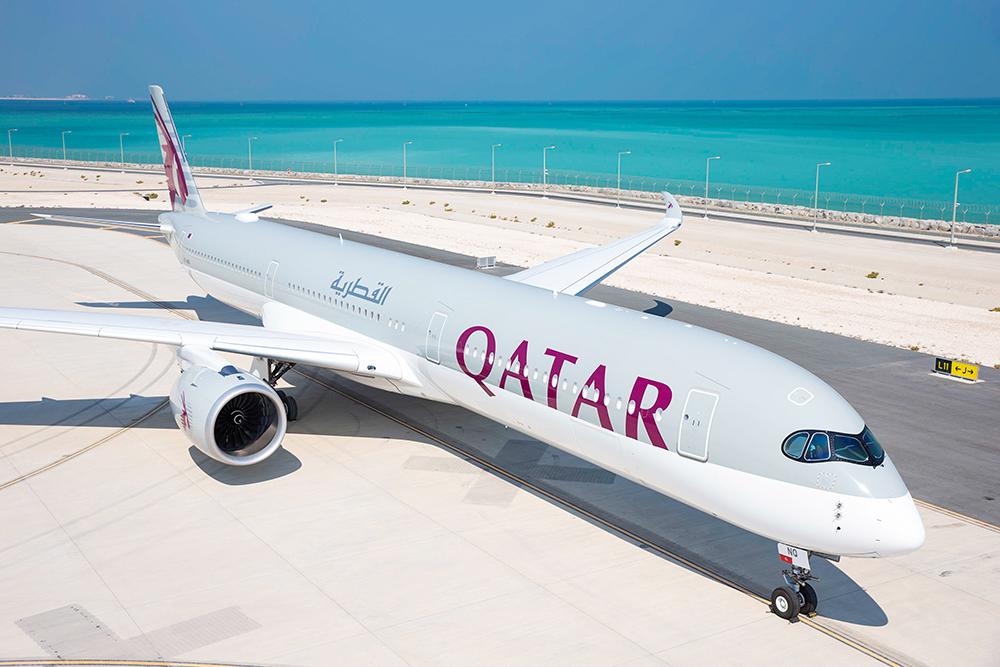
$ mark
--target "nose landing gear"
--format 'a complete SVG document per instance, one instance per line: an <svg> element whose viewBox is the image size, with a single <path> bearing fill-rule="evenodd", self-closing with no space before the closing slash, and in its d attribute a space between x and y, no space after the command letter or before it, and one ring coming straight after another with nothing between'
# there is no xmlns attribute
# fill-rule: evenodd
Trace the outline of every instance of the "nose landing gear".
<svg viewBox="0 0 1000 667"><path fill-rule="evenodd" d="M794 622L801 613L809 617L815 616L818 600L815 590L808 582L817 578L810 574L810 553L805 550L778 543L779 559L792 567L782 570L786 585L773 590L771 594L771 610L780 617Z"/></svg>

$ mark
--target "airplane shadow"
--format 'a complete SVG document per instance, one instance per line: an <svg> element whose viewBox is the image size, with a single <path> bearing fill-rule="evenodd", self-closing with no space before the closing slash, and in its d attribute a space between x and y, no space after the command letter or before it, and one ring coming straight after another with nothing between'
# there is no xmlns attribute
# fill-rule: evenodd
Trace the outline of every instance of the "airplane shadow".
<svg viewBox="0 0 1000 667"><path fill-rule="evenodd" d="M643 311L647 314L653 315L659 317L668 317L673 311L673 307L664 301L658 299L654 299L655 305Z"/></svg>
<svg viewBox="0 0 1000 667"><path fill-rule="evenodd" d="M146 301L92 302L75 302L79 305L97 309L146 310L159 310L172 309L194 312L199 320L248 325L260 325L259 319L220 301L210 296L189 295L184 301L164 301L160 302Z"/></svg>
<svg viewBox="0 0 1000 667"><path fill-rule="evenodd" d="M594 465L458 407L434 403L416 398L380 392L327 372L312 370L323 374L326 381L345 387L380 408L418 425L446 442L455 442L462 448L598 516L610 519L627 530L684 558L717 571L762 597L769 597L772 588L783 585L775 543L608 472ZM815 556L812 560L813 574L819 579L814 584L820 598L819 616L865 626L882 626L888 624L888 617L876 601L857 583L834 563ZM579 517L608 532L614 532L583 514Z"/></svg>
<svg viewBox="0 0 1000 667"><path fill-rule="evenodd" d="M279 447L272 455L260 463L249 466L230 466L217 461L207 456L195 447L190 446L188 452L193 462L207 475L219 482L231 486L239 486L258 483L279 478L293 473L302 467L301 460L291 452L283 447Z"/></svg>

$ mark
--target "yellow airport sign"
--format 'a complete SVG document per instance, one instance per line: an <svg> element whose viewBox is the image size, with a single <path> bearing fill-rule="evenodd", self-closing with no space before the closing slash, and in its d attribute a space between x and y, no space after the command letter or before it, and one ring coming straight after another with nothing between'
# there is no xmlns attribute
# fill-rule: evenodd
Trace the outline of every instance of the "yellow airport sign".
<svg viewBox="0 0 1000 667"><path fill-rule="evenodd" d="M936 358L935 367L935 372L974 382L978 380L979 369L978 365L941 358Z"/></svg>

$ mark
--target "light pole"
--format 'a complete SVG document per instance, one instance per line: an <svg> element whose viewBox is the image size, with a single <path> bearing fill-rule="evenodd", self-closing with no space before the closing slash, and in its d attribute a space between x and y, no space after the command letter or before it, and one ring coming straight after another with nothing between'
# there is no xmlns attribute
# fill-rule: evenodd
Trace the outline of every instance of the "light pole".
<svg viewBox="0 0 1000 667"><path fill-rule="evenodd" d="M413 144L412 140L410 141L405 141L403 144L403 176L402 180L403 184L403 189L406 190L407 188L406 184L407 174L407 146Z"/></svg>
<svg viewBox="0 0 1000 667"><path fill-rule="evenodd" d="M66 137L66 134L72 133L72 131L62 131L61 134L63 155L64 165L64 170L68 169L67 168L65 163L67 162Z"/></svg>
<svg viewBox="0 0 1000 667"><path fill-rule="evenodd" d="M338 166L337 145L345 140L341 139L336 139L333 143L333 155L334 177L334 186L339 185L338 176Z"/></svg>
<svg viewBox="0 0 1000 667"><path fill-rule="evenodd" d="M542 197L547 199L547 151L556 149L556 146L552 145L543 148L543 192Z"/></svg>
<svg viewBox="0 0 1000 667"><path fill-rule="evenodd" d="M13 165L12 136L12 132L16 132L19 130L16 128L8 129L8 142L10 162L10 166L14 166Z"/></svg>
<svg viewBox="0 0 1000 667"><path fill-rule="evenodd" d="M248 136L248 161L249 171L253 171L252 156L252 141L253 141L259 138L255 136Z"/></svg>
<svg viewBox="0 0 1000 667"><path fill-rule="evenodd" d="M182 151L185 155L186 157L186 138L192 137L192 135L190 134L185 134L181 136L182 140Z"/></svg>
<svg viewBox="0 0 1000 667"><path fill-rule="evenodd" d="M818 213L818 196L819 176L820 168L826 166L830 166L832 162L825 162L816 164L815 188L814 193L814 206L812 232L816 232L817 219Z"/></svg>
<svg viewBox="0 0 1000 667"><path fill-rule="evenodd" d="M130 133L126 132L120 134L120 149L121 173L125 173L124 166L124 151L123 142L124 136L129 136Z"/></svg>
<svg viewBox="0 0 1000 667"><path fill-rule="evenodd" d="M958 192L959 176L962 174L969 173L973 170L970 168L956 172L955 179L952 222L951 221L950 236L950 240L949 249L956 249L955 240L955 231L957 208L959 204L958 199Z"/></svg>
<svg viewBox="0 0 1000 667"><path fill-rule="evenodd" d="M498 143L491 146L491 181L492 183L491 194L495 194L495 186L496 182L495 171L495 152L496 148L502 147L502 143Z"/></svg>
<svg viewBox="0 0 1000 667"><path fill-rule="evenodd" d="M617 154L617 184L616 207L620 209L621 174L621 159L623 155L630 155L631 153L630 149L625 151L619 151Z"/></svg>
<svg viewBox="0 0 1000 667"><path fill-rule="evenodd" d="M703 216L704 219L708 220L708 210L709 184L709 170L711 161L721 159L721 156L713 156L706 158L706 166L705 189L705 198Z"/></svg>

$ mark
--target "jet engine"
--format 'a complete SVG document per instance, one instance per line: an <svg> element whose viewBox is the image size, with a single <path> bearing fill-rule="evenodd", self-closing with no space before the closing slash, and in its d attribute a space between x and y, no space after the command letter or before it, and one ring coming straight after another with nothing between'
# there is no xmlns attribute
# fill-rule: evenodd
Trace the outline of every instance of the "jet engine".
<svg viewBox="0 0 1000 667"><path fill-rule="evenodd" d="M241 466L257 463L269 457L280 445L286 431L287 417L281 400L273 388L255 376L227 364L216 371L199 365L191 365L183 372L171 391L170 400L175 420L188 439L204 454L225 464Z"/></svg>

